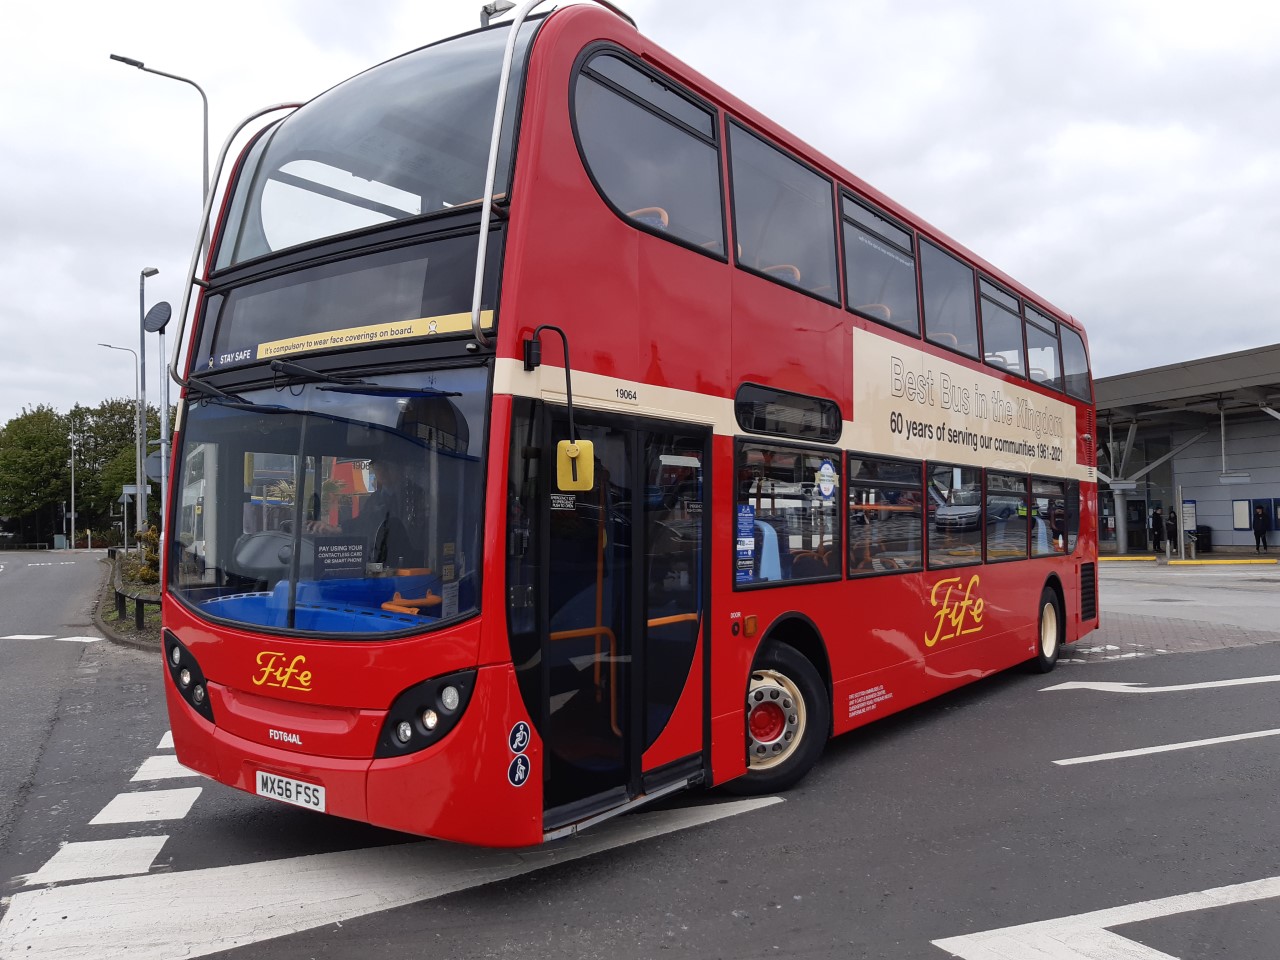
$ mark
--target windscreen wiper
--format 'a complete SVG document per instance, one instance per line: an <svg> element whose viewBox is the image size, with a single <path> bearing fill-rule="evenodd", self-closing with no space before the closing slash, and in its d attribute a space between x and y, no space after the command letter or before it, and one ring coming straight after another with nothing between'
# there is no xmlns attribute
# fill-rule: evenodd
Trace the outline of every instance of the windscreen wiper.
<svg viewBox="0 0 1280 960"><path fill-rule="evenodd" d="M417 387L392 385L369 384L364 381L340 382L335 385L318 386L319 391L347 393L375 396L392 396L409 398L418 397L428 398L461 396L460 392L443 391L429 387Z"/></svg>
<svg viewBox="0 0 1280 960"><path fill-rule="evenodd" d="M340 384L363 384L367 382L358 378L333 376L294 362L276 359L271 361L270 368L274 373L281 373L312 380L317 380Z"/></svg>
<svg viewBox="0 0 1280 960"><path fill-rule="evenodd" d="M188 388L200 393L206 397L241 404L248 403L242 397L224 390L194 377L189 377L187 381Z"/></svg>

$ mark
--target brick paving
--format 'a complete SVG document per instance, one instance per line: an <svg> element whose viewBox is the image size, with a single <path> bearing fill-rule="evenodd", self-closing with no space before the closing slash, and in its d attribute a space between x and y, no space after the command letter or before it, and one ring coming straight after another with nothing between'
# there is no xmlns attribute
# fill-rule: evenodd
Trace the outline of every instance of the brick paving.
<svg viewBox="0 0 1280 960"><path fill-rule="evenodd" d="M1079 641L1064 648L1060 662L1066 664L1126 659L1171 653L1182 653L1280 642L1280 631L1265 631L1203 621L1102 612L1102 626Z"/></svg>

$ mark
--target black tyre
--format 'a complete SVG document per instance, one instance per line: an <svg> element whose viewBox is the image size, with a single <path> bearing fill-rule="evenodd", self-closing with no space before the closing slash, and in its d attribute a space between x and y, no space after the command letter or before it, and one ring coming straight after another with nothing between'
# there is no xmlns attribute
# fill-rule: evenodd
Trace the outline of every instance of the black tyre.
<svg viewBox="0 0 1280 960"><path fill-rule="evenodd" d="M1034 667L1039 673L1047 673L1053 670L1059 658L1065 636L1065 621L1061 602L1056 591L1049 587L1045 587L1040 598L1037 617L1036 655L1033 661Z"/></svg>
<svg viewBox="0 0 1280 960"><path fill-rule="evenodd" d="M726 785L728 791L749 795L781 791L798 782L816 763L830 734L830 704L824 682L810 661L792 647L773 643L759 653L748 683L745 733L748 758L748 773Z"/></svg>

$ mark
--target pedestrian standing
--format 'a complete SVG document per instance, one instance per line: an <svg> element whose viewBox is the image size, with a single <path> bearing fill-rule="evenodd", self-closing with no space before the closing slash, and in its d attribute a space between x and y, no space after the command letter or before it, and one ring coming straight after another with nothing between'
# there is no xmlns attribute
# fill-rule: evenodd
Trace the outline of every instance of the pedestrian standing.
<svg viewBox="0 0 1280 960"><path fill-rule="evenodd" d="M1267 546L1266 535L1268 528L1268 519L1262 507L1256 507L1254 513L1252 526L1255 537L1255 552L1267 552Z"/></svg>
<svg viewBox="0 0 1280 960"><path fill-rule="evenodd" d="M1156 506L1151 515L1150 524L1150 534L1152 545L1152 549L1157 552L1160 552L1164 530L1164 521L1161 508Z"/></svg>
<svg viewBox="0 0 1280 960"><path fill-rule="evenodd" d="M1176 548L1178 542L1177 519L1175 510L1171 507L1170 513L1166 516L1165 524L1166 536L1169 545Z"/></svg>

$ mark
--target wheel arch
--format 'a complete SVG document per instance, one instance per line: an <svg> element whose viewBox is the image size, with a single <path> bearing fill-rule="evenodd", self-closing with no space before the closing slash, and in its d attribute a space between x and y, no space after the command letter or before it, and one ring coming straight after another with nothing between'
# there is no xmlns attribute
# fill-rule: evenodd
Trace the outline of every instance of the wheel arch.
<svg viewBox="0 0 1280 960"><path fill-rule="evenodd" d="M1066 627L1069 619L1065 588L1058 573L1053 571L1046 578L1042 589L1053 589L1058 599L1062 613L1063 621L1062 625L1064 642L1067 635Z"/></svg>
<svg viewBox="0 0 1280 960"><path fill-rule="evenodd" d="M761 651L773 643L783 644L794 649L808 660L818 672L826 688L828 702L832 703L832 674L826 646L819 628L808 616L797 611L791 611L776 618L763 633L753 658L753 666L759 659Z"/></svg>

